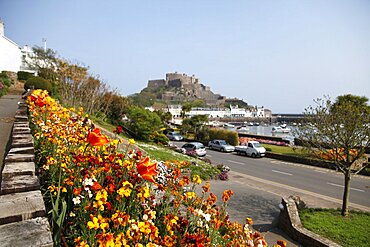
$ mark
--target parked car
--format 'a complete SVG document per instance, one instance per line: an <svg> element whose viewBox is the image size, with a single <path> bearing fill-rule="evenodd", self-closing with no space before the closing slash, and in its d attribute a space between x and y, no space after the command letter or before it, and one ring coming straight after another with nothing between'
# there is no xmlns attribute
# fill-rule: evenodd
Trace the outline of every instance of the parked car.
<svg viewBox="0 0 370 247"><path fill-rule="evenodd" d="M224 140L211 140L213 141L209 141L208 145L209 149L212 149L217 150L223 152L233 152L235 149L235 147L229 144Z"/></svg>
<svg viewBox="0 0 370 247"><path fill-rule="evenodd" d="M166 135L169 140L175 141L179 141L183 140L183 136L179 133L177 132L168 132Z"/></svg>
<svg viewBox="0 0 370 247"><path fill-rule="evenodd" d="M235 147L235 151L239 154L244 154L248 156L255 157L261 157L265 156L266 149L257 141L248 141L245 145L237 146Z"/></svg>
<svg viewBox="0 0 370 247"><path fill-rule="evenodd" d="M206 155L206 151L204 145L202 143L198 142L190 142L183 145L182 148L186 154L191 155L196 155L200 157L202 157Z"/></svg>

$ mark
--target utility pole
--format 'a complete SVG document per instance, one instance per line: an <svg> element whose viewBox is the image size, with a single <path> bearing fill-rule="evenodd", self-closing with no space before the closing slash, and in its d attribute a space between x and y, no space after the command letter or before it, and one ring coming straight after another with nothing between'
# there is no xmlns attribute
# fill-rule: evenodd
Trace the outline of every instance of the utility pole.
<svg viewBox="0 0 370 247"><path fill-rule="evenodd" d="M46 47L46 40L47 42L46 38L43 38L42 41L44 44L44 51L45 53L47 48Z"/></svg>

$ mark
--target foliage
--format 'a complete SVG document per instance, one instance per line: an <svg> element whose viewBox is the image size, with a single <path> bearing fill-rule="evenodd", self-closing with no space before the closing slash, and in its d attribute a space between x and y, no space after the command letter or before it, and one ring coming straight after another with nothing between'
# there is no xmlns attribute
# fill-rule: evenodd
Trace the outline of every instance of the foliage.
<svg viewBox="0 0 370 247"><path fill-rule="evenodd" d="M344 188L342 210L342 215L347 215L348 211L348 201L351 175L357 173L364 168L361 161L363 159L366 148L370 147L370 130L369 126L370 120L370 108L367 103L368 99L364 97L349 95L338 96L337 101L333 102L328 98L316 100L317 106L307 108L305 112L305 124L300 128L298 133L299 137L304 143L308 150L319 159L324 159L329 158L344 175Z"/></svg>
<svg viewBox="0 0 370 247"><path fill-rule="evenodd" d="M33 74L33 73L28 72L24 71L18 71L17 74L17 79L21 81L27 81L28 78L34 75Z"/></svg>
<svg viewBox="0 0 370 247"><path fill-rule="evenodd" d="M154 112L160 117L161 121L165 123L165 122L169 122L172 118L172 114L169 112L165 112L161 110L155 110Z"/></svg>
<svg viewBox="0 0 370 247"><path fill-rule="evenodd" d="M206 122L208 122L208 116L206 115L196 115L189 118L184 119L182 123L182 133L186 134L190 132L190 133L194 133L196 139L199 140L207 140L208 136L208 126L205 125Z"/></svg>
<svg viewBox="0 0 370 247"><path fill-rule="evenodd" d="M6 71L2 71L0 74L0 97L4 95L8 92L8 88L11 86L12 82L11 78L8 75Z"/></svg>
<svg viewBox="0 0 370 247"><path fill-rule="evenodd" d="M107 92L103 97L107 101L103 100L103 108L107 108L106 113L110 123L117 125L121 123L122 123L122 119L123 115L127 113L130 106L131 106L127 98L111 92Z"/></svg>
<svg viewBox="0 0 370 247"><path fill-rule="evenodd" d="M211 128L209 131L209 140L220 139L224 140L231 145L233 145L235 146L239 144L238 134L237 132L223 129Z"/></svg>
<svg viewBox="0 0 370 247"><path fill-rule="evenodd" d="M54 199L46 197L46 202L54 201L60 195L60 200L65 202L66 208L64 221L59 220L65 210L59 208L53 218L62 225L61 229L65 238L64 246L239 246L243 245L268 246L262 236L250 229L250 221L243 225L230 222L226 209L232 191L227 190L223 193L221 206L216 205L217 197L210 193L209 183L205 184L197 195L195 186L202 182L199 176L186 176L181 173L183 162L159 162L143 156L140 151L131 150L134 141L130 140L124 151L117 150L118 140L110 140L106 145L106 137L100 133L84 115L82 111L74 113L56 103L54 99L50 98L46 91L35 90L28 99L37 156L37 163L40 173L43 189L51 192L43 194Z"/></svg>
<svg viewBox="0 0 370 247"><path fill-rule="evenodd" d="M147 141L151 140L158 135L158 131L163 125L162 121L156 113L150 111L140 107L131 107L129 110L127 115L130 121L127 123L127 127L136 134L138 139Z"/></svg>
<svg viewBox="0 0 370 247"><path fill-rule="evenodd" d="M136 94L129 96L129 97L132 102L132 104L137 106L146 107L152 106L153 103L156 102L156 94L151 92L145 91L143 91L139 93L141 94Z"/></svg>
<svg viewBox="0 0 370 247"><path fill-rule="evenodd" d="M308 229L345 247L350 247L354 246L359 247L364 247L369 245L370 239L369 233L370 219L370 213L351 211L350 217L341 217L341 211L333 209L300 209L299 213L303 226Z"/></svg>
<svg viewBox="0 0 370 247"><path fill-rule="evenodd" d="M29 77L24 85L24 87L26 90L31 89L38 89L47 90L48 92L52 92L53 89L51 88L53 87L51 83L47 80L41 77L37 76L32 76L30 77Z"/></svg>
<svg viewBox="0 0 370 247"><path fill-rule="evenodd" d="M31 70L36 71L37 71L38 76L39 76L49 81L56 81L58 77L57 73L59 60L57 56L57 52L51 49L47 49L46 52L43 47L34 46L32 50L33 50L32 54L30 55L30 59L27 59L24 61Z"/></svg>

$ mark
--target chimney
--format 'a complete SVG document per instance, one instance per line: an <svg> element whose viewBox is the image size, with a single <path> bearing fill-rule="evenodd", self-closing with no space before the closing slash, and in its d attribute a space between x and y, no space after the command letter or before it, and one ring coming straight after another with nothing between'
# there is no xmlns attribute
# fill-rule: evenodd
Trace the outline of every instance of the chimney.
<svg viewBox="0 0 370 247"><path fill-rule="evenodd" d="M5 26L3 22L3 21L0 20L0 36L5 36Z"/></svg>

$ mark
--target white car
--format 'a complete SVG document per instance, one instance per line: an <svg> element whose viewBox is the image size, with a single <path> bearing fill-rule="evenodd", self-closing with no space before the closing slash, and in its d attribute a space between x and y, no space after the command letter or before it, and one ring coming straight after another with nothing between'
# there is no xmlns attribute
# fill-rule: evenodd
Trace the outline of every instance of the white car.
<svg viewBox="0 0 370 247"><path fill-rule="evenodd" d="M245 145L237 146L235 147L235 151L239 154L244 154L248 156L255 157L261 157L265 156L266 150L258 141L248 141Z"/></svg>
<svg viewBox="0 0 370 247"><path fill-rule="evenodd" d="M198 142L190 142L183 145L182 148L183 149L185 154L192 155L196 155L200 157L204 157L206 155L206 151L204 145L202 143Z"/></svg>

